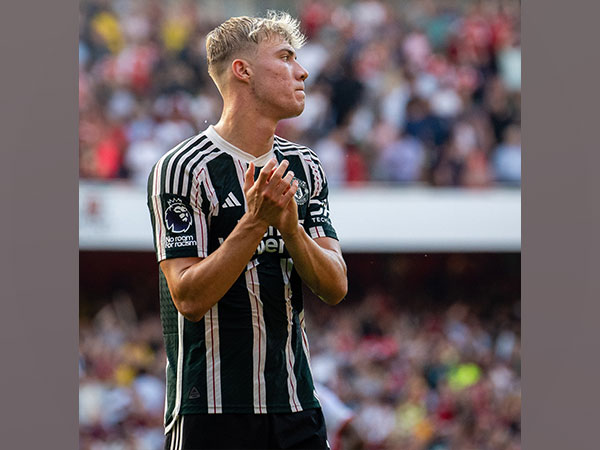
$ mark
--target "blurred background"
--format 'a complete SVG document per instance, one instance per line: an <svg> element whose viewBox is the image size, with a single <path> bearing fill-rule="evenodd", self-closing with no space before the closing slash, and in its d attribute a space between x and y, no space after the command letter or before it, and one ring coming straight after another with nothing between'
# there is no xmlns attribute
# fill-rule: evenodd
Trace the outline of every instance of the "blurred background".
<svg viewBox="0 0 600 450"><path fill-rule="evenodd" d="M80 449L162 449L165 357L158 313L158 276L144 186L151 166L175 144L217 122L223 102L206 71L205 34L232 15L261 15L268 9L283 9L298 17L309 40L297 57L308 70L306 110L300 117L281 122L276 134L314 149L320 157L329 180L331 212L348 266L350 284L348 299L332 309L307 292L305 302L314 376L349 406L353 424L367 449L520 449L520 195L521 173L520 103L521 86L520 1L508 0L340 0L295 2L255 0L82 0L80 4L79 68L80 378Z"/></svg>

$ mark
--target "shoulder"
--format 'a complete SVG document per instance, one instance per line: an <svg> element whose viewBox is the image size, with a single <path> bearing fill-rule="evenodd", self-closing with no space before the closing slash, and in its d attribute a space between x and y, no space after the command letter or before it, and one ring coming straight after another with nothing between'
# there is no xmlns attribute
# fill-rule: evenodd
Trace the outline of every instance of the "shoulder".
<svg viewBox="0 0 600 450"><path fill-rule="evenodd" d="M160 192L175 193L181 189L187 190L183 187L193 179L193 173L200 169L210 156L215 156L221 152L209 138L204 131L183 141L165 153L154 165L150 171L148 183L148 190L156 194Z"/></svg>
<svg viewBox="0 0 600 450"><path fill-rule="evenodd" d="M159 170L164 167L173 160L176 155L180 155L187 152L191 151L195 146L198 143L207 138L202 132L200 134L192 136L182 141L164 153L154 165L151 171L151 175L153 175L157 169Z"/></svg>
<svg viewBox="0 0 600 450"><path fill-rule="evenodd" d="M309 186L311 192L311 196L317 196L321 194L326 184L326 179L323 167L316 153L308 147L289 141L278 136L275 136L275 145L278 151L285 156L296 155L303 162Z"/></svg>
<svg viewBox="0 0 600 450"><path fill-rule="evenodd" d="M320 161L316 153L310 148L294 142L284 139L279 136L275 135L274 138L274 143L276 147L281 153L285 155L290 154L295 154L299 156L304 160L315 164L320 165Z"/></svg>

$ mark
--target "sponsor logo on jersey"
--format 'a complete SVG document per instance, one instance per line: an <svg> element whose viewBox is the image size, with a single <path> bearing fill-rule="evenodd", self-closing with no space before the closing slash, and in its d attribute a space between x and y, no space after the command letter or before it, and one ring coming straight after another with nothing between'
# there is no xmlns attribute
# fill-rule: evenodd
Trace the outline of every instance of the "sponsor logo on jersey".
<svg viewBox="0 0 600 450"><path fill-rule="evenodd" d="M192 216L186 207L180 199L168 199L169 206L165 211L165 222L168 230L169 230L173 233L183 233L189 230L192 224Z"/></svg>
<svg viewBox="0 0 600 450"><path fill-rule="evenodd" d="M260 255L264 253L277 253L282 255L286 253L285 244L280 232L273 226L269 226L264 234L262 239L258 246L254 256ZM219 245L223 244L225 238L221 237L218 237ZM302 218L299 222L301 226L304 222Z"/></svg>
<svg viewBox="0 0 600 450"><path fill-rule="evenodd" d="M314 199L310 200L310 205L317 205L318 209L314 209L310 211L310 215L314 217L315 216L321 216L324 218L328 218L330 214L329 209L328 202L326 201L322 201L318 199ZM316 217L315 219L312 220L316 220ZM323 221L325 220L320 220Z"/></svg>
<svg viewBox="0 0 600 450"><path fill-rule="evenodd" d="M292 181L295 180L298 182L298 188L294 196L295 200L298 205L302 205L306 203L309 197L309 192L308 187L306 182L295 177L294 177Z"/></svg>

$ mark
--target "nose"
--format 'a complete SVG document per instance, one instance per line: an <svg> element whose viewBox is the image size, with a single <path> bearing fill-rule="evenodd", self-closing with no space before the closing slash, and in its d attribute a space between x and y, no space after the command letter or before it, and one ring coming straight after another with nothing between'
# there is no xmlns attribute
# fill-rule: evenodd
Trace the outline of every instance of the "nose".
<svg viewBox="0 0 600 450"><path fill-rule="evenodd" d="M303 81L307 79L309 74L307 70L299 63L297 63L299 71L299 79Z"/></svg>

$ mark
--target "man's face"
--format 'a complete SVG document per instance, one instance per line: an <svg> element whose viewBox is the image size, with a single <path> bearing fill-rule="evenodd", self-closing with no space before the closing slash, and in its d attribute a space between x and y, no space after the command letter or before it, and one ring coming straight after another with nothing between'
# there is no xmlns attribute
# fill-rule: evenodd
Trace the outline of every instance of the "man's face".
<svg viewBox="0 0 600 450"><path fill-rule="evenodd" d="M280 37L273 37L261 41L258 46L255 58L249 61L253 71L253 76L251 82L251 87L259 108L260 112L277 120L297 116L302 113L305 103L304 81L309 73L297 62L295 52L292 46Z"/></svg>

